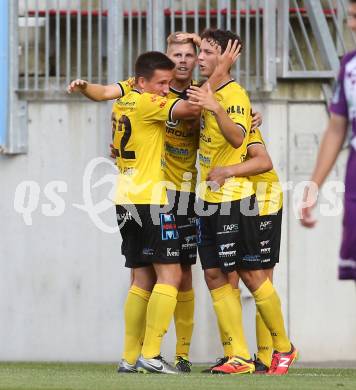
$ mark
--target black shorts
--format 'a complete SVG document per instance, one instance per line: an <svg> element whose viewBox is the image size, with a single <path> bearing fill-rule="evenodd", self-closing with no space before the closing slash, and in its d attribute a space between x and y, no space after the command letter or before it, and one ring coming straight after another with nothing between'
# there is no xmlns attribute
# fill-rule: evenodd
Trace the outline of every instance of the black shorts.
<svg viewBox="0 0 356 390"><path fill-rule="evenodd" d="M160 206L152 205L116 205L117 220L122 238L122 253L126 259L125 266L129 268L136 268L148 266L154 263L172 264L180 262L179 236L174 213L159 213Z"/></svg>
<svg viewBox="0 0 356 390"><path fill-rule="evenodd" d="M203 269L218 268L227 273L240 269L262 269L261 257L259 249L260 241L258 207L255 195L251 197L230 202L217 203L203 202L203 210L213 207L215 211L212 215L204 216L206 215L199 216L197 225L198 231L198 249L199 255Z"/></svg>
<svg viewBox="0 0 356 390"><path fill-rule="evenodd" d="M263 269L269 269L274 267L279 261L280 248L281 236L282 214L282 209L275 214L267 215L259 217L260 245L261 264Z"/></svg>
<svg viewBox="0 0 356 390"><path fill-rule="evenodd" d="M194 208L195 204L195 193L175 191L168 190L167 192L169 203L173 205L172 211L176 217L176 222L179 234L180 250L180 263L183 265L191 265L196 263L197 253L196 226L196 219L197 219Z"/></svg>

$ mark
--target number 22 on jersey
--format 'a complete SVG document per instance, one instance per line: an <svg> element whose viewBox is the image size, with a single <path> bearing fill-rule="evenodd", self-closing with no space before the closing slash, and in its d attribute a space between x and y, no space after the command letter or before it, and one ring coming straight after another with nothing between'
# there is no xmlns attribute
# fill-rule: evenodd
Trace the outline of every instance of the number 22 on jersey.
<svg viewBox="0 0 356 390"><path fill-rule="evenodd" d="M132 160L136 159L135 151L130 151L125 149L129 140L131 136L132 130L130 119L126 115L122 115L118 121L117 120L114 114L112 116L112 121L113 143L115 149L117 157L128 160Z"/></svg>

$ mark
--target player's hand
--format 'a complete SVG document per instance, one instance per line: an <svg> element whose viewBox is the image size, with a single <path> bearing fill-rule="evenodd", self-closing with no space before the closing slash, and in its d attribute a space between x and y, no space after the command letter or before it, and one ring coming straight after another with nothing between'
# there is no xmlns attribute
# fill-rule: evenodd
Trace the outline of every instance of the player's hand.
<svg viewBox="0 0 356 390"><path fill-rule="evenodd" d="M197 47L200 47L201 43L201 39L199 35L195 33L179 33L175 35L178 40L192 39L194 43Z"/></svg>
<svg viewBox="0 0 356 390"><path fill-rule="evenodd" d="M110 144L110 157L116 160L117 156L118 158L118 153L117 149L115 149L113 144Z"/></svg>
<svg viewBox="0 0 356 390"><path fill-rule="evenodd" d="M241 43L240 45L237 39L233 43L231 39L230 39L224 52L221 55L221 49L219 45L218 49L220 53L218 57L218 65L220 69L224 72L228 73L231 67L236 61L239 57L241 53Z"/></svg>
<svg viewBox="0 0 356 390"><path fill-rule="evenodd" d="M217 184L219 187L223 186L225 182L231 175L230 170L229 172L229 167L213 167L208 174L207 179L207 181L213 182Z"/></svg>
<svg viewBox="0 0 356 390"><path fill-rule="evenodd" d="M261 126L262 124L262 114L259 112L252 112L252 125L251 129L253 130Z"/></svg>
<svg viewBox="0 0 356 390"><path fill-rule="evenodd" d="M307 186L304 191L302 204L300 208L300 221L303 227L312 228L316 225L317 220L313 217L312 212L317 203L317 197L318 195L317 190L315 186Z"/></svg>
<svg viewBox="0 0 356 390"><path fill-rule="evenodd" d="M84 80L80 79L77 79L73 81L67 86L67 91L70 95L70 93L81 92L85 90L87 88L88 82Z"/></svg>
<svg viewBox="0 0 356 390"><path fill-rule="evenodd" d="M207 83L207 91L201 88L194 86L192 86L188 89L187 94L189 98L189 102L192 104L197 105L208 110L213 112L216 113L221 107L217 100L216 100L212 91L209 83Z"/></svg>

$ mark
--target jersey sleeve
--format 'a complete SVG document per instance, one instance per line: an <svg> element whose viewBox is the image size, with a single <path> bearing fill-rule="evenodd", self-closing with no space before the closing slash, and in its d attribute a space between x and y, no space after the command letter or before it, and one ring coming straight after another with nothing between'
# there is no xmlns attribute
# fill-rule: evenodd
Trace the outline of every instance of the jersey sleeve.
<svg viewBox="0 0 356 390"><path fill-rule="evenodd" d="M336 85L335 86L331 103L328 110L332 113L346 117L348 117L348 108L344 85L345 72L345 68L347 60L347 57L344 57L342 61Z"/></svg>
<svg viewBox="0 0 356 390"><path fill-rule="evenodd" d="M247 147L254 145L259 144L265 145L262 135L259 129L257 128L252 130L251 130L248 137Z"/></svg>
<svg viewBox="0 0 356 390"><path fill-rule="evenodd" d="M119 87L121 91L121 97L122 97L128 93L134 88L135 83L135 79L136 78L132 77L128 79L127 80L118 82L117 84Z"/></svg>
<svg viewBox="0 0 356 390"><path fill-rule="evenodd" d="M142 118L143 119L149 121L168 121L173 122L172 114L175 106L181 99L177 98L173 99L170 99L153 94L143 93L140 100L139 107L139 112Z"/></svg>
<svg viewBox="0 0 356 390"><path fill-rule="evenodd" d="M245 92L241 91L239 94L232 99L227 111L229 116L231 120L242 128L244 132L245 136L250 132L251 120L251 106L249 98Z"/></svg>

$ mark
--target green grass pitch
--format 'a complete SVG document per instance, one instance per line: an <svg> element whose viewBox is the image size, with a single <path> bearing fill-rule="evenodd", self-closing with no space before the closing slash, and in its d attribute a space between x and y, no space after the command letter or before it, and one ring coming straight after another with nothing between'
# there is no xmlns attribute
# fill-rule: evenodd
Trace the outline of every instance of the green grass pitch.
<svg viewBox="0 0 356 390"><path fill-rule="evenodd" d="M115 364L71 364L49 363L0 363L0 390L7 390L148 390L194 390L217 389L230 390L228 389L279 390L297 389L299 390L310 389L314 390L337 389L341 390L356 389L356 369L291 369L287 376L279 377L256 375L230 376L220 376L203 374L199 373L203 366L195 366L191 374L175 376L148 374L117 374Z"/></svg>

